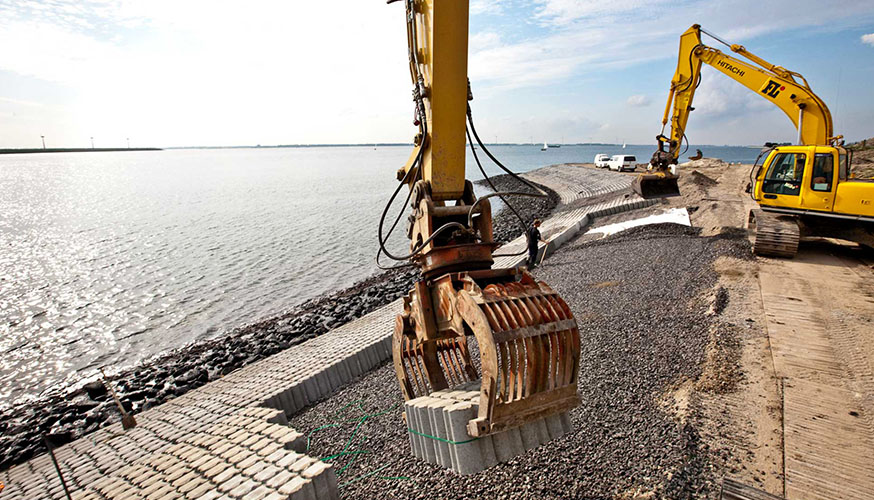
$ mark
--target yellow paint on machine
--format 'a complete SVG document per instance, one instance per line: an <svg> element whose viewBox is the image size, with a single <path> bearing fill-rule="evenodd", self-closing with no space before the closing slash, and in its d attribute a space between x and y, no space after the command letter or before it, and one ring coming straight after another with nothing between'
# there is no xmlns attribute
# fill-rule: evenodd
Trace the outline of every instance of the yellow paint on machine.
<svg viewBox="0 0 874 500"><path fill-rule="evenodd" d="M429 137L426 142L423 160L424 178L430 180L433 200L453 200L462 197L465 183L465 142L467 95L468 2L425 0L423 12L417 16L427 27L419 32L428 34L429 38L420 48L420 60L430 103L427 116Z"/></svg>
<svg viewBox="0 0 874 500"><path fill-rule="evenodd" d="M874 182L850 178L847 151L840 147L824 146L781 146L770 153L758 175L755 188L755 199L763 206L817 211L842 215L874 217Z"/></svg>

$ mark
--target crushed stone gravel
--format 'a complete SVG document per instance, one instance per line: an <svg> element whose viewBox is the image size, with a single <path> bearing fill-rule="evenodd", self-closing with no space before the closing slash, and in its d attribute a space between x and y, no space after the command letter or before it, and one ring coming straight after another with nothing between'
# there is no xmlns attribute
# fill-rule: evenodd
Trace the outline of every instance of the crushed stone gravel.
<svg viewBox="0 0 874 500"><path fill-rule="evenodd" d="M565 437L473 476L460 476L412 457L400 408L402 400L392 365L386 364L290 419L292 426L305 433L312 432L309 453L320 458L343 452L361 452L332 459L338 472L342 498L517 498L524 499L633 497L641 492L660 498L717 498L719 490L716 466L698 432L694 419L676 420L657 404L659 397L677 383L700 377L714 320L703 297L712 294L718 280L711 263L721 255L749 258L749 244L740 232L700 238L695 229L674 225L639 227L597 242L571 241L534 272L562 295L575 313L580 327L582 346L579 392L583 403L571 413L574 431Z"/></svg>

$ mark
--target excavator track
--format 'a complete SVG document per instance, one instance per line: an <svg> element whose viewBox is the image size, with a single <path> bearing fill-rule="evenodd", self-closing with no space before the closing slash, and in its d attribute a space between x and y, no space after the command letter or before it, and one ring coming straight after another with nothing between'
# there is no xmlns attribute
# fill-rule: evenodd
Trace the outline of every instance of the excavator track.
<svg viewBox="0 0 874 500"><path fill-rule="evenodd" d="M750 211L749 220L749 228L754 234L753 251L756 255L792 258L796 255L800 236L800 230L797 217L789 215L779 215L756 209Z"/></svg>

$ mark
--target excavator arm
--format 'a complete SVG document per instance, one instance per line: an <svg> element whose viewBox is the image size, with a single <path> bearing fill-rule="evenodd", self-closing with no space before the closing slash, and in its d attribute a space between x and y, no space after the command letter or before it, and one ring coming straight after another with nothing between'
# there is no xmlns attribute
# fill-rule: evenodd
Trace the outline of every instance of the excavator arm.
<svg viewBox="0 0 874 500"><path fill-rule="evenodd" d="M491 211L487 196L476 198L472 183L465 179L465 138L470 96L467 73L469 3L465 0L405 0L410 69L414 88L415 123L419 128L412 154L397 176L410 189L409 204L412 211L408 219L409 259L422 271L422 278L404 300L404 312L396 317L393 341L393 361L403 397L408 400L472 382L481 386L476 417L468 421L468 433L474 437L485 436L564 412L580 403L576 392L581 343L576 321L564 300L544 283L536 281L524 267L494 269ZM472 363L467 339L475 340L481 362ZM383 251L385 238L379 234Z"/></svg>
<svg viewBox="0 0 874 500"><path fill-rule="evenodd" d="M694 109L692 105L695 92L700 81L702 64L707 64L774 104L786 114L798 131L798 143L802 145L821 145L834 144L841 137L834 137L831 113L826 105L810 88L803 76L771 63L747 51L745 47L735 44L731 45L708 33L696 24L681 35L677 65L671 84L662 122L662 131L657 137L659 147L651 160L648 174L643 174L634 181L634 190L645 198L670 196L679 194L675 169L685 138L685 130L690 114ZM704 44L701 36L702 32L731 48L732 52L744 57L745 61ZM665 131L670 118L670 134L665 137Z"/></svg>

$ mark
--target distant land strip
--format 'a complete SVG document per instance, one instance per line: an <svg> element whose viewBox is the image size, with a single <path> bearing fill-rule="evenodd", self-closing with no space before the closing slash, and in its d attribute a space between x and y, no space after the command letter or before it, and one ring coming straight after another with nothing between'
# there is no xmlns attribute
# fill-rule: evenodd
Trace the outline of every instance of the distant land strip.
<svg viewBox="0 0 874 500"><path fill-rule="evenodd" d="M108 152L131 151L161 151L161 148L45 148L36 148L32 149L0 149L0 154L19 154L42 153L59 153L82 152Z"/></svg>

